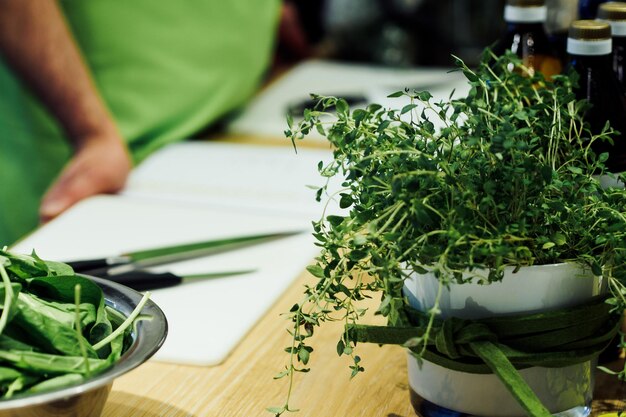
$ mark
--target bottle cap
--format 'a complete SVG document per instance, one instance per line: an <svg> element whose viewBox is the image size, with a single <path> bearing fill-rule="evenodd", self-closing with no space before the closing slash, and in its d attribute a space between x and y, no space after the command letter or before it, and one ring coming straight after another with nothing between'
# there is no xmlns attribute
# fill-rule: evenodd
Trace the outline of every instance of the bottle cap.
<svg viewBox="0 0 626 417"><path fill-rule="evenodd" d="M605 55L610 54L612 50L611 33L611 28L609 24L605 22L593 20L577 20L572 23L569 29L567 44L567 53L575 55Z"/></svg>
<svg viewBox="0 0 626 417"><path fill-rule="evenodd" d="M612 35L621 37L626 35L626 2L611 2L601 4L598 10L598 19L607 22L611 25Z"/></svg>
<svg viewBox="0 0 626 417"><path fill-rule="evenodd" d="M545 0L507 0L504 13L504 20L507 22L532 23L545 22L547 18L547 8L545 4Z"/></svg>

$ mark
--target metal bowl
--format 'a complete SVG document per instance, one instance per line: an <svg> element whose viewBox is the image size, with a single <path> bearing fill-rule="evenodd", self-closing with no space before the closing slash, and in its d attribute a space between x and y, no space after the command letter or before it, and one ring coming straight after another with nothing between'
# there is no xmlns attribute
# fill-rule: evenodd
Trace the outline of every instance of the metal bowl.
<svg viewBox="0 0 626 417"><path fill-rule="evenodd" d="M167 320L161 309L153 302L149 300L145 305L141 314L151 316L151 320L140 321L132 335L133 339L132 344L115 365L107 371L77 385L37 394L0 401L0 417L100 417L115 378L124 374L145 362L162 346L167 334ZM93 277L88 277L101 286L104 293L106 304L128 317L143 296L139 293L119 284L109 281Z"/></svg>

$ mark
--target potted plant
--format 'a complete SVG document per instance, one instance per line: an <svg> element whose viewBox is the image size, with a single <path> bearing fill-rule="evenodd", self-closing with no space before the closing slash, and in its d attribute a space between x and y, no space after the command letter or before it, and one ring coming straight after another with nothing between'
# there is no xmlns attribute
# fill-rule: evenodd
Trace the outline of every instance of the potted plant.
<svg viewBox="0 0 626 417"><path fill-rule="evenodd" d="M355 349L358 342L403 344L410 351L409 380L416 408L424 405L463 414L512 416L517 415L545 416L574 408L587 415L591 392L593 361L615 335L625 306L626 192L623 188L602 188L599 177L611 174L603 167L608 155L593 153L594 141L610 141L613 133L608 125L601 134L592 135L583 120L586 103L576 100L572 91L575 76L556 76L547 81L541 74L529 74L518 59L510 54L497 58L487 51L476 70L456 60L471 89L465 97L434 102L429 92L401 91L390 96L406 98L400 109L387 109L375 104L351 111L344 99L317 96L318 104L297 124L289 120L288 138L299 141L314 128L328 138L334 149L334 161L318 167L323 177L340 176L344 188L331 194L325 185L316 196L338 200L346 215L326 215L313 226L322 253L308 269L318 282L304 288L304 299L289 311L293 343L287 348L292 360L278 376L291 378L308 363L312 349L308 342L315 329L327 321L345 320L347 329L337 344L338 353L353 357L352 376L365 370ZM367 297L380 297L377 313L387 318L388 326L377 327L360 323L365 313L358 303ZM269 409L278 415L290 410L289 399L284 406Z"/></svg>

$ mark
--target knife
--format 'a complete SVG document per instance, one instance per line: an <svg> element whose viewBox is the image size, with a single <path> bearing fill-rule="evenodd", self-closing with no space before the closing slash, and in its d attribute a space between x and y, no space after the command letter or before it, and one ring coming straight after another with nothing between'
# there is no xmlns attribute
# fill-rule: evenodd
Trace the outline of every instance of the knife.
<svg viewBox="0 0 626 417"><path fill-rule="evenodd" d="M295 235L303 232L301 231L284 232L241 236L154 248L125 253L109 257L92 259L69 261L64 263L69 265L78 273L87 273L98 276L104 275L111 276L142 269L146 267L176 262L216 254Z"/></svg>
<svg viewBox="0 0 626 417"><path fill-rule="evenodd" d="M100 277L108 280L113 281L131 288L137 291L143 291L152 290L170 287L178 285L184 282L213 279L246 274L254 272L257 270L247 270L198 274L181 276L170 272L160 273L155 273L143 270L137 270L114 275L101 275Z"/></svg>

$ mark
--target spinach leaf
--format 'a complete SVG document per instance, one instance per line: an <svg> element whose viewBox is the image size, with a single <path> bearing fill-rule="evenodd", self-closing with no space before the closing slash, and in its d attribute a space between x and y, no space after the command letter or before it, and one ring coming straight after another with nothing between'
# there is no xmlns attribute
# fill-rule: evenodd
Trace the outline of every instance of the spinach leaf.
<svg viewBox="0 0 626 417"><path fill-rule="evenodd" d="M92 358L98 356L88 342L78 340L84 336L77 334L74 328L74 318L72 314L53 307L43 302L33 295L21 293L18 298L17 306L18 312L12 321L17 326L27 333L34 342L45 351L75 356L81 356L80 343L87 344L87 355Z"/></svg>
<svg viewBox="0 0 626 417"><path fill-rule="evenodd" d="M46 276L48 273L48 268L45 262L38 258L39 257L25 255L15 254L0 250L0 256L7 258L2 262L8 272L15 277L23 279L38 276ZM6 264L6 259L10 260L7 266Z"/></svg>
<svg viewBox="0 0 626 417"><path fill-rule="evenodd" d="M70 303L74 302L74 290L76 285L80 285L81 289L81 299L96 306L96 317L94 325L89 329L89 343L95 344L110 334L112 330L112 326L105 311L105 300L101 288L92 281L86 278L74 275L73 276L42 277L31 280L29 284L29 290L39 295L63 302Z"/></svg>
<svg viewBox="0 0 626 417"><path fill-rule="evenodd" d="M47 391L67 386L81 383L85 379L82 375L78 374L65 374L60 376L54 377L39 383L32 386L24 392L31 394Z"/></svg>
<svg viewBox="0 0 626 417"><path fill-rule="evenodd" d="M17 368L31 372L49 375L76 374L86 374L85 358L77 356L64 356L44 353L9 350L7 351L0 351L0 361L11 364ZM88 358L87 361L89 365L90 373L95 374L107 369L110 365L108 360L93 358Z"/></svg>

